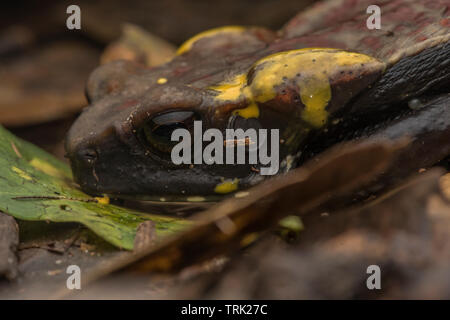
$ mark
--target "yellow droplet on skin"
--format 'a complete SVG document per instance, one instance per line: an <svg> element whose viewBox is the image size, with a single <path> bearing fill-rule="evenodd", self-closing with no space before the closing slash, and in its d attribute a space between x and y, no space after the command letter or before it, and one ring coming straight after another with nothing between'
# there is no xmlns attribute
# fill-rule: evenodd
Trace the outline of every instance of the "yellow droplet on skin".
<svg viewBox="0 0 450 320"><path fill-rule="evenodd" d="M103 204L106 205L110 203L110 199L109 197L105 195L106 196L100 197L95 197L95 198L99 204Z"/></svg>
<svg viewBox="0 0 450 320"><path fill-rule="evenodd" d="M159 78L157 81L158 84L163 84L167 83L168 80L165 78Z"/></svg>
<svg viewBox="0 0 450 320"><path fill-rule="evenodd" d="M283 228L291 230L297 232L299 232L304 229L304 226L302 221L300 217L296 216L287 216L279 221L279 226Z"/></svg>
<svg viewBox="0 0 450 320"><path fill-rule="evenodd" d="M239 179L235 178L237 179L230 180L226 180L216 186L214 190L216 193L223 194L229 193L234 191L238 189L238 185Z"/></svg>

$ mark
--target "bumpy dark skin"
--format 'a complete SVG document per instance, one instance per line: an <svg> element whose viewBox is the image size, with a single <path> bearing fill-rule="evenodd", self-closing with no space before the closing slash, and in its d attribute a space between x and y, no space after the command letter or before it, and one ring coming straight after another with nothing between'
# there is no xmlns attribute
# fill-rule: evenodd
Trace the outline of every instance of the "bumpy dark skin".
<svg viewBox="0 0 450 320"><path fill-rule="evenodd" d="M255 128L280 129L280 173L288 171L313 135L317 137L329 132L330 127L340 132L347 130L346 123L350 122L352 130L358 130L357 117L372 118L376 121L385 121L379 113L404 115L407 102L414 98L425 99L447 92L450 85L449 0L415 1L401 0L372 2L360 0L357 6L348 7L347 1L335 1L319 5L311 11L299 14L276 34L261 28L249 28L207 35L181 49L178 56L163 66L149 69L131 62L119 61L102 66L95 70L88 81L87 94L90 104L74 124L67 137L66 148L75 178L83 190L91 194L159 200L214 199L221 195L214 190L222 182L239 180L238 190L242 190L262 180L257 168L249 165L187 165L175 166L168 155L153 148L144 137L143 128L156 116L173 111L191 110L203 121L203 130L210 128ZM263 101L256 101L258 113L250 108L252 98L244 94L237 96L227 94L220 98L224 88L243 74L243 87L250 87L270 69L270 63L263 59L271 54L310 47L336 48L365 54L374 58L364 63L357 57L351 65L327 65L327 77L331 91L331 98L326 105L327 118L320 126L304 117L306 107L295 84L303 80L287 78L273 86L274 95ZM366 26L366 9L369 4L379 4L382 9L382 30L368 30ZM316 59L312 58L305 67L289 60L285 68L296 68L295 76L316 68L313 64ZM436 100L444 118L448 119L448 99ZM323 18L339 10L345 10L344 16L350 22L342 23L337 17ZM404 134L416 132L409 127L398 125ZM436 131L448 133L449 126L436 126ZM324 49L325 54L335 54L334 50ZM429 120L430 131L434 122ZM409 126L417 122L409 120ZM250 112L239 113L239 109ZM311 51L307 57L314 57ZM408 113L408 119L415 116Z"/></svg>

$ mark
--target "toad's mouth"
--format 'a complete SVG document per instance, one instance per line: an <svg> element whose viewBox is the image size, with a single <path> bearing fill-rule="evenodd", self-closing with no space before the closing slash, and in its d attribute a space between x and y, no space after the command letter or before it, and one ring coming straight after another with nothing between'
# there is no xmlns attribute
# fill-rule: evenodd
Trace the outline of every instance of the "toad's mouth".
<svg viewBox="0 0 450 320"><path fill-rule="evenodd" d="M183 216L187 216L194 213L205 210L212 206L216 203L223 199L217 196L182 197L178 196L154 197L147 196L137 197L124 197L116 198L115 196L111 196L112 202L120 206L123 206L127 208L160 214Z"/></svg>

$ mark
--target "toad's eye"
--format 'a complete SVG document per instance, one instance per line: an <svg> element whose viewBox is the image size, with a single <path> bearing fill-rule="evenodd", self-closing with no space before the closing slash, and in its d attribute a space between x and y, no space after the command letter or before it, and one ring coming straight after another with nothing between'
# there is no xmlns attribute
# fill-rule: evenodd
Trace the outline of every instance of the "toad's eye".
<svg viewBox="0 0 450 320"><path fill-rule="evenodd" d="M177 141L171 141L171 137L174 130L179 129L186 129L192 134L194 126L194 121L201 119L196 113L189 111L174 111L158 115L150 119L143 127L143 134L144 138L151 148L163 153L170 153L174 145L178 143Z"/></svg>

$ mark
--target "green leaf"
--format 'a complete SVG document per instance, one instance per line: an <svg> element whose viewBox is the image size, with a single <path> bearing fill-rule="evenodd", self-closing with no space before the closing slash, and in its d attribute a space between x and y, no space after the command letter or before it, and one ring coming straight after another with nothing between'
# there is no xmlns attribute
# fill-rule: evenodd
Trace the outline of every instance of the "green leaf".
<svg viewBox="0 0 450 320"><path fill-rule="evenodd" d="M119 248L132 249L137 227L142 221L151 220L155 222L157 237L176 232L188 226L189 221L144 213L108 204L104 204L78 190L72 179L70 168L49 154L37 147L16 137L0 126L0 210L19 219L28 220L46 220L56 222L77 222L85 225L98 235Z"/></svg>

